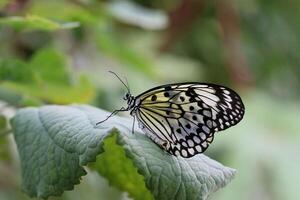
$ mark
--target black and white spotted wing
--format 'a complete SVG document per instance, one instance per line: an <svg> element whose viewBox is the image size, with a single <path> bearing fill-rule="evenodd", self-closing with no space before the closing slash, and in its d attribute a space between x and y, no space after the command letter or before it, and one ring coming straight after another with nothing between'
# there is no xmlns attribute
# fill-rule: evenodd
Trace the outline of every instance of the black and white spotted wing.
<svg viewBox="0 0 300 200"><path fill-rule="evenodd" d="M180 155L183 157L191 157L196 154L204 152L213 140L215 132L225 129L236 124L242 119L244 112L244 106L239 96L232 90L223 86L213 84L201 83L179 83L160 86L149 90L141 94L135 98L136 105L134 113L138 120L140 126L145 133L156 143L170 153L174 155Z"/></svg>

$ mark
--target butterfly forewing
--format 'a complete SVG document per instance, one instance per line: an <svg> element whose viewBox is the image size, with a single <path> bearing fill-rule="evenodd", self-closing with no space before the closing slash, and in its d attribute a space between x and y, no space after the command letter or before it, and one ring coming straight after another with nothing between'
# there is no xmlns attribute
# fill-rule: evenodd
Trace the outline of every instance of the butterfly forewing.
<svg viewBox="0 0 300 200"><path fill-rule="evenodd" d="M190 83L179 83L160 86L147 91L136 97L136 101L140 103L136 108L136 115L140 125L149 137L168 152L175 155L180 155L184 157L190 157L196 154L203 152L213 140L215 131L223 130L237 123L242 119L244 112L244 107L240 98L235 92L228 88L212 84Z"/></svg>
<svg viewBox="0 0 300 200"><path fill-rule="evenodd" d="M197 100L201 99L207 106L211 108L212 112L212 118L214 122L214 130L217 131L224 130L236 124L243 118L244 112L244 106L240 97L232 90L223 86L220 86L212 84L198 85L197 84L190 87L190 90L195 92L197 96L196 98Z"/></svg>

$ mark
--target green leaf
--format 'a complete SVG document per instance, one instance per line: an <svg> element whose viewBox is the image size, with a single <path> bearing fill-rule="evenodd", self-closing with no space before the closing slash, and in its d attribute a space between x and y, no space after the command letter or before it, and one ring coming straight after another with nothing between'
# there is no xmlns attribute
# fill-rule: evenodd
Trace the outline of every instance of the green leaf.
<svg viewBox="0 0 300 200"><path fill-rule="evenodd" d="M19 93L23 95L16 95L14 99L17 103L18 97L23 101L23 96L27 96L32 97L31 99L37 101L42 101L60 104L65 104L73 102L81 103L90 102L94 95L94 89L88 81L80 79L80 84L73 87L63 86L65 85L53 84L42 85L32 84L22 84L11 82L5 82L0 85L0 100L1 98L1 90L5 91L9 93L17 94ZM8 98L5 95L4 100Z"/></svg>
<svg viewBox="0 0 300 200"><path fill-rule="evenodd" d="M0 0L0 8L1 8L8 4L9 0Z"/></svg>
<svg viewBox="0 0 300 200"><path fill-rule="evenodd" d="M35 72L37 76L40 80L42 82L52 83L64 85L70 85L70 77L67 63L66 59L63 54L62 54L56 50L51 48L45 48L41 50L40 50L34 55L30 61L29 65L33 72Z"/></svg>
<svg viewBox="0 0 300 200"><path fill-rule="evenodd" d="M140 71L148 75L153 76L153 77L157 75L156 71L153 68L153 63L150 61L151 60L140 53L133 50L129 48L116 36L113 33L103 30L103 27L97 29L97 31L95 36L98 47L105 53L118 59L118 60L134 70Z"/></svg>
<svg viewBox="0 0 300 200"><path fill-rule="evenodd" d="M103 152L104 139L112 133L117 133L117 144L124 148L126 157L131 160L135 169L129 169L130 173L137 171L144 178L146 187L151 193L155 199L205 199L211 194L228 183L233 177L235 173L233 169L226 167L202 154L188 159L172 156L162 150L147 137L143 134L139 133L131 134L132 120L116 116L111 118L103 124L96 126L96 123L106 117L109 113L89 106L79 105L73 106L46 106L38 108L31 108L21 109L11 121L21 161L24 191L31 196L46 198L53 195L61 195L64 190L72 189L75 184L79 183L79 178L85 174L83 166L95 160L97 155ZM114 168L116 164L112 157L107 163L103 163L103 167ZM117 181L123 181L115 185L122 184L127 185L127 180L119 178L119 174L116 174ZM113 155L108 154L105 156L118 156L123 159L117 151ZM116 170L115 173L123 173L120 166L120 171ZM107 177L111 180L114 178L112 174ZM109 144L114 143L111 141L105 141ZM141 188L141 186L136 186L136 188Z"/></svg>
<svg viewBox="0 0 300 200"><path fill-rule="evenodd" d="M71 75L66 59L61 53L51 48L44 48L36 53L28 63L18 59L0 59L0 98L15 105L39 105L43 101L60 104L66 104L71 102L84 103L89 102L93 99L95 90L88 79L83 76L76 77Z"/></svg>
<svg viewBox="0 0 300 200"><path fill-rule="evenodd" d="M10 90L6 88L2 87L2 85L0 85L0 99L10 104L15 105L19 105L22 100L22 95L21 95L18 93Z"/></svg>
<svg viewBox="0 0 300 200"><path fill-rule="evenodd" d="M110 183L118 188L122 191L127 191L131 197L137 200L149 200L153 199L152 195L146 187L143 176L139 174L133 164L132 160L128 159L125 154L125 150L119 145L116 144L117 137L114 134L113 137L108 137L104 142L104 153L100 154L97 158L96 162L91 164L90 166L103 176L108 179Z"/></svg>
<svg viewBox="0 0 300 200"><path fill-rule="evenodd" d="M77 22L59 23L36 15L28 15L24 17L19 16L15 16L0 18L0 26L9 26L19 31L24 30L35 30L54 31L60 29L65 29L74 28L79 26L79 23Z"/></svg>
<svg viewBox="0 0 300 200"><path fill-rule="evenodd" d="M0 81L12 81L25 83L32 82L33 80L33 75L31 70L24 61L17 59L0 59Z"/></svg>
<svg viewBox="0 0 300 200"><path fill-rule="evenodd" d="M78 21L82 24L87 24L91 23L93 24L97 23L101 20L104 20L97 16L99 15L103 15L105 10L99 5L99 4L93 7L94 8L90 7L89 8L73 2L67 1L56 0L52 1L41 1L33 3L29 8L28 6L28 12L37 15L61 21L61 20L68 21ZM90 8L95 9L94 13L90 12ZM53 15L53 11L55 11L55 15Z"/></svg>
<svg viewBox="0 0 300 200"><path fill-rule="evenodd" d="M0 132L4 131L5 129L6 131L7 125L7 121L5 116L4 115L0 115Z"/></svg>

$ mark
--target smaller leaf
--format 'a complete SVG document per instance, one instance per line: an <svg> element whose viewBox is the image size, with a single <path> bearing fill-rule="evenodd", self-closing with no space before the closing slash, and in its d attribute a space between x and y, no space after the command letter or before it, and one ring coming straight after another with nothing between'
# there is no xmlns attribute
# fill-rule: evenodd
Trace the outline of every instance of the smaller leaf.
<svg viewBox="0 0 300 200"><path fill-rule="evenodd" d="M126 157L125 152L122 146L116 144L117 137L115 134L110 137L107 137L104 141L104 152L98 156L96 162L91 164L90 166L103 176L109 180L111 184L118 188L122 191L128 192L131 197L136 200L152 200L153 198L151 194L145 185L144 177L139 174L136 169L131 160Z"/></svg>
<svg viewBox="0 0 300 200"><path fill-rule="evenodd" d="M36 15L28 15L24 17L19 16L15 16L0 18L0 25L10 26L18 31L25 30L35 30L54 31L60 29L66 29L75 28L81 25L77 22L59 23Z"/></svg>

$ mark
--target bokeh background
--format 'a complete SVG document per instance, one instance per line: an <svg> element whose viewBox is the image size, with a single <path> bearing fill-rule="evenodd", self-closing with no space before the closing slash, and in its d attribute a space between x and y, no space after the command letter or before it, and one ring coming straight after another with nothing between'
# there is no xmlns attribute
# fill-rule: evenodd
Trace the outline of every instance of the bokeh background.
<svg viewBox="0 0 300 200"><path fill-rule="evenodd" d="M225 200L239 199L276 200L300 200L300 133L299 119L300 115L300 22L300 1L296 0L225 0L114 0L0 0L0 196L0 200L30 199L21 190L19 160L7 121L12 117L18 108L48 104L64 104L77 103L90 104L111 111L126 104L122 99L125 89L119 81L107 71L111 70L128 79L132 92L136 95L150 88L161 84L187 81L210 82L226 85L236 90L245 102L246 112L243 121L236 126L218 134L214 142L205 154L222 163L238 170L235 179L227 186L214 194L210 199ZM97 173L90 171L73 191L64 192L63 196L50 199L129 199L128 195L111 185Z"/></svg>

